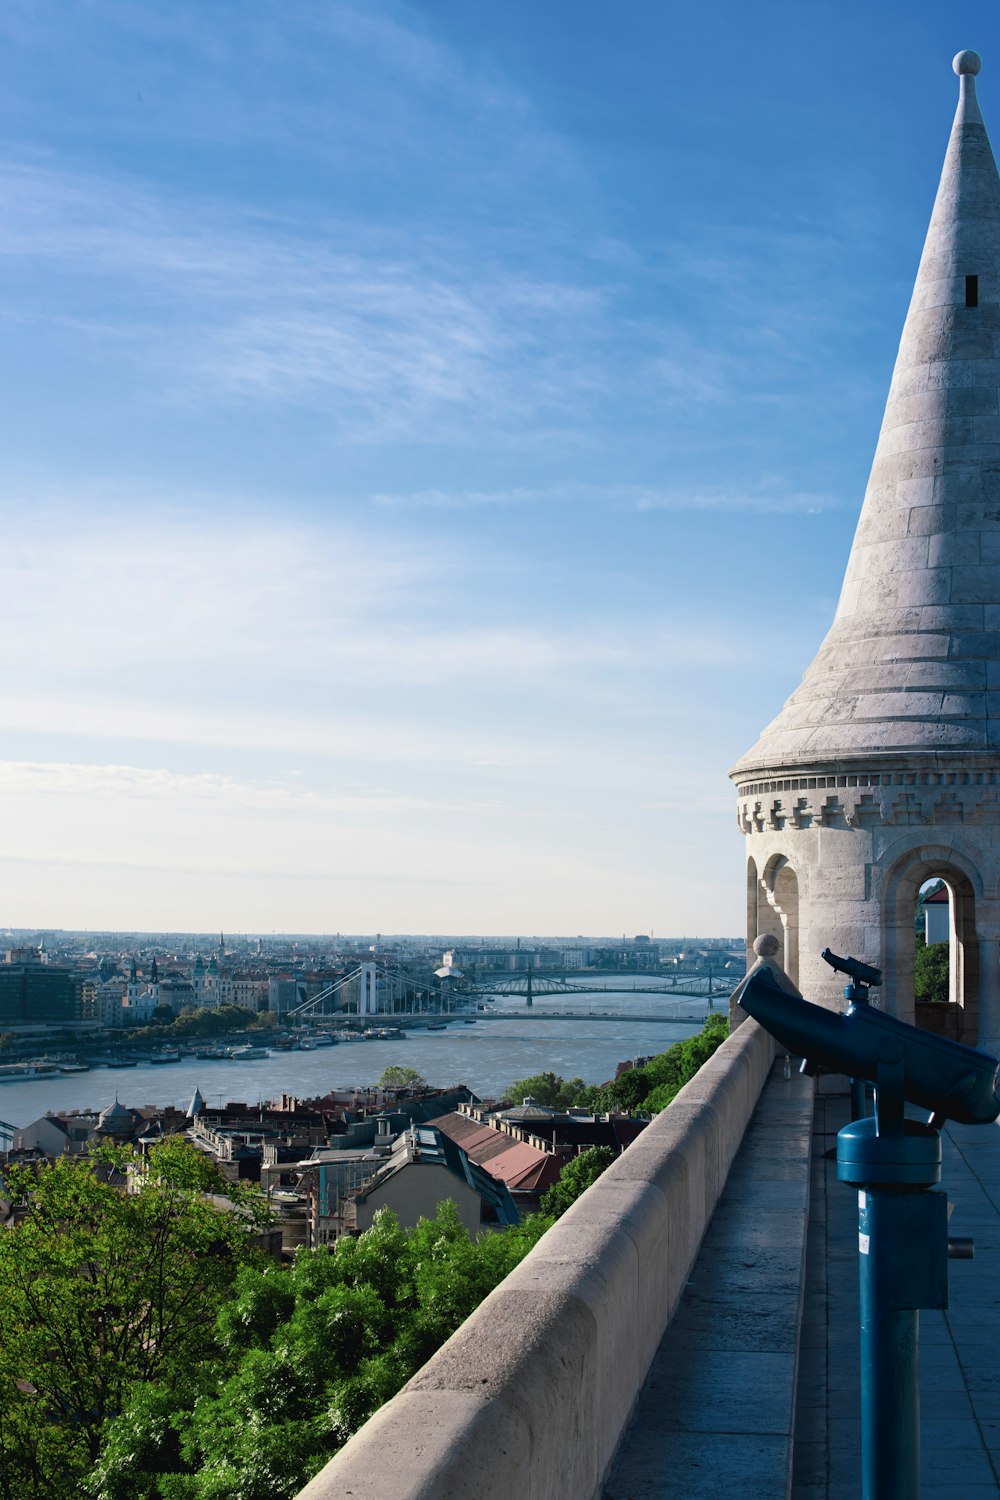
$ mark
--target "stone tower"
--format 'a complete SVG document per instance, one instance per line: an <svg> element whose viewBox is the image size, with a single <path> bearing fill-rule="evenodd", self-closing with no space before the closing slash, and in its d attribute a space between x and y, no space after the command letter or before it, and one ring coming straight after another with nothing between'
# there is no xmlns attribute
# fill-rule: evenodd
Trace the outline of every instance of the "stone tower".
<svg viewBox="0 0 1000 1500"><path fill-rule="evenodd" d="M913 1020L914 905L922 882L940 876L951 891L952 1008L940 1020L958 1039L995 1049L1000 1042L1000 304L1000 180L976 96L977 53L965 51L954 59L960 98L891 384L878 443L834 622L799 687L732 772L748 854L748 937L768 933L781 940L783 964L808 998L840 1006L843 982L819 958L824 945L885 969L880 1004L903 1019Z"/></svg>

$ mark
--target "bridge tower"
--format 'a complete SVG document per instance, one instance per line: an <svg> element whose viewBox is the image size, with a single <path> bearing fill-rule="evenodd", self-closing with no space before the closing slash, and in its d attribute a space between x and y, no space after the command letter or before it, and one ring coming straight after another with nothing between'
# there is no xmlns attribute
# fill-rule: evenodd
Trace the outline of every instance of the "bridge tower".
<svg viewBox="0 0 1000 1500"><path fill-rule="evenodd" d="M886 971L880 1003L903 1019L914 1020L914 909L920 885L932 876L944 879L950 891L952 1002L942 1021L962 1040L994 1049L1000 1042L1000 312L1000 180L976 96L977 54L965 51L953 60L961 93L903 334L871 472L834 621L801 684L734 769L739 823L747 838L747 933L776 936L785 969L810 999L842 1006L840 983L819 958L823 946L863 958Z"/></svg>

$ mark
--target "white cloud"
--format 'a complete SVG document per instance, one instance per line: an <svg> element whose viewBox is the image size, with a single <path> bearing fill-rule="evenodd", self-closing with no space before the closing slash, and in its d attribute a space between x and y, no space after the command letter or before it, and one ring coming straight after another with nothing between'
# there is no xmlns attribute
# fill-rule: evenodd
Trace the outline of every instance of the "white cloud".
<svg viewBox="0 0 1000 1500"><path fill-rule="evenodd" d="M206 772L190 774L168 769L109 763L102 764L0 760L0 795L41 798L52 797L166 805L172 809L197 810L210 806L228 813L268 813L304 817L333 814L382 820L467 815L488 809L487 803L475 808L458 800L435 802L425 797L398 795L384 790L352 795L330 795L299 785L273 780L240 780L232 775Z"/></svg>
<svg viewBox="0 0 1000 1500"><path fill-rule="evenodd" d="M45 295L20 290L20 318L60 327L68 338L99 346L142 367L149 390L176 402L229 403L256 400L320 407L337 429L354 442L392 434L426 438L430 415L447 425L460 412L466 424L508 425L517 419L572 411L594 382L574 350L602 305L598 290L483 258L474 243L355 221L327 224L251 217L224 203L178 203L140 183L0 162L0 193L6 206L0 229L0 255L12 268L33 274L46 262ZM449 424L451 441L462 441L462 430Z"/></svg>
<svg viewBox="0 0 1000 1500"><path fill-rule="evenodd" d="M759 514L810 513L840 507L842 501L828 493L795 489L777 475L749 478L743 487L699 484L595 484L584 481L537 487L516 486L494 490L453 490L431 489L408 492L377 492L371 499L376 507L392 510L465 510L513 506L584 504L615 510L649 511L653 510L725 512Z"/></svg>

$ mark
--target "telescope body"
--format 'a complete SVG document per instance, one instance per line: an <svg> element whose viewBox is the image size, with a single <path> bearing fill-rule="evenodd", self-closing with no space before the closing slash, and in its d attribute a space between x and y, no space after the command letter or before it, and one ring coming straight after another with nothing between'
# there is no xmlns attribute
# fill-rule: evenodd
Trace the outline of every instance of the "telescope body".
<svg viewBox="0 0 1000 1500"><path fill-rule="evenodd" d="M788 1050L804 1059L810 1072L821 1068L878 1084L879 1065L903 1063L905 1099L942 1118L969 1124L988 1124L1000 1116L1000 1097L997 1092L997 1058L908 1024L865 1004L851 1005L843 1015L781 991L766 967L750 972L732 997Z"/></svg>

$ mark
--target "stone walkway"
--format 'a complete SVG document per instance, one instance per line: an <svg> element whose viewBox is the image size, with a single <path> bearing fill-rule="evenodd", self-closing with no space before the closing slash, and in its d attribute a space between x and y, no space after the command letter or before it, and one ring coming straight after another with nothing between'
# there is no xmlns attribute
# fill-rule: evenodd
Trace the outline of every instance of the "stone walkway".
<svg viewBox="0 0 1000 1500"><path fill-rule="evenodd" d="M654 1360L604 1500L717 1500L730 1495L743 1500L779 1500L787 1494L790 1477L797 1343L808 1215L813 1083L795 1073L785 1081L781 1060L772 1068L678 1309Z"/></svg>
<svg viewBox="0 0 1000 1500"><path fill-rule="evenodd" d="M945 1312L921 1312L921 1500L997 1500L1000 1484L1000 1127L948 1125L943 1134L942 1188L954 1206L950 1232L975 1238L975 1260L949 1262L949 1309ZM860 1471L857 1207L855 1192L836 1180L836 1132L848 1119L847 1097L819 1094L816 1106L805 1302L801 1338L792 1500L859 1500Z"/></svg>

